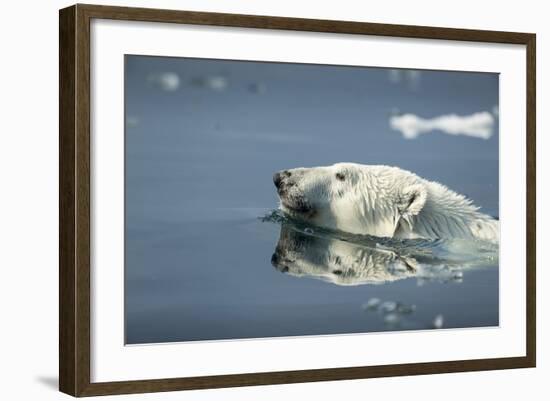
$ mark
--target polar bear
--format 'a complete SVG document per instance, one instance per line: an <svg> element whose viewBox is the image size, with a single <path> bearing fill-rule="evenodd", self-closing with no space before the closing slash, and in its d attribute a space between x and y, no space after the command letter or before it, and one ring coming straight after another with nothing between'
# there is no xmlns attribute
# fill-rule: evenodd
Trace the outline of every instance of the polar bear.
<svg viewBox="0 0 550 401"><path fill-rule="evenodd" d="M470 200L439 183L426 180L408 171L395 167L380 165L364 165L352 163L338 163L331 166L307 168L297 168L280 171L274 174L273 179L280 201L280 208L287 215L319 226L351 233L405 239L425 238L430 239L462 238L469 239L478 239L494 242L499 242L499 222L486 214L480 213Z"/></svg>

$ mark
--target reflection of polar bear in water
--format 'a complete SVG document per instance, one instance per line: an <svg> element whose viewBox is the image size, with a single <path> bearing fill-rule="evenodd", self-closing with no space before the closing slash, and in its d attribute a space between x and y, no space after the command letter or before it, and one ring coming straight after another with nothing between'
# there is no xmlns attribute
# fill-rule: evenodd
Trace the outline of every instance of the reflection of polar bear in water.
<svg viewBox="0 0 550 401"><path fill-rule="evenodd" d="M311 277L316 278L339 285L379 284L411 277L422 279L461 280L462 274L460 269L437 263L432 265L420 263L412 256L401 255L394 251L389 249L374 248L332 238L319 237L302 233L291 226L283 223L277 246L271 260L272 264L280 271L298 277Z"/></svg>
<svg viewBox="0 0 550 401"><path fill-rule="evenodd" d="M498 221L485 214L480 213L470 200L438 183L425 180L412 173L395 167L381 166L371 166L349 163L340 163L328 167L299 168L277 172L273 178L281 203L282 211L293 217L308 221L316 225L357 234L367 234L382 237L409 238L454 238L481 239L498 243L499 227Z"/></svg>

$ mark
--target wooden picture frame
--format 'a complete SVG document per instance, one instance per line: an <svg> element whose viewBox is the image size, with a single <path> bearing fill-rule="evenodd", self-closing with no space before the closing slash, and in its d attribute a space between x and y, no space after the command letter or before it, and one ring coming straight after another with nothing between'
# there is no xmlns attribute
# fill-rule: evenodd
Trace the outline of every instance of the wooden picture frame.
<svg viewBox="0 0 550 401"><path fill-rule="evenodd" d="M536 38L534 34L337 21L259 16L86 5L79 4L60 10L59 20L60 36L59 102L60 149L59 253L60 257L59 274L59 391L75 396L87 396L243 386L353 379L533 367L536 360L536 330L535 291L536 287L535 256L536 238L535 119L535 58ZM102 19L251 28L383 36L460 41L488 42L526 45L527 95L527 117L526 122L527 148L526 285L526 356L390 365L256 373L92 383L90 379L91 345L90 322L90 120L90 21L95 18Z"/></svg>

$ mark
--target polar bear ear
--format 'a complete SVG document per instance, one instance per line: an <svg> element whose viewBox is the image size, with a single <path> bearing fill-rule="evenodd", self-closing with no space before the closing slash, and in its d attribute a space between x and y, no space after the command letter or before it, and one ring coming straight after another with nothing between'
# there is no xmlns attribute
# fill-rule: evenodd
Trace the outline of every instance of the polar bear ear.
<svg viewBox="0 0 550 401"><path fill-rule="evenodd" d="M427 197L427 191L424 185L420 184L415 184L406 187L401 190L400 199L399 206L398 204L399 211L402 216L412 216L416 215L421 211L425 204Z"/></svg>

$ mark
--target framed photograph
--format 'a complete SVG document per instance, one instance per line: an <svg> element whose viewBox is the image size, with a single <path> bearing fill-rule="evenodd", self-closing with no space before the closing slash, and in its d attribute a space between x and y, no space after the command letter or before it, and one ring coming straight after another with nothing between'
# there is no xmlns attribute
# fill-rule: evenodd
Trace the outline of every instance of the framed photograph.
<svg viewBox="0 0 550 401"><path fill-rule="evenodd" d="M74 396L84 396L535 367L535 34L86 5L75 5L60 11L60 390Z"/></svg>

